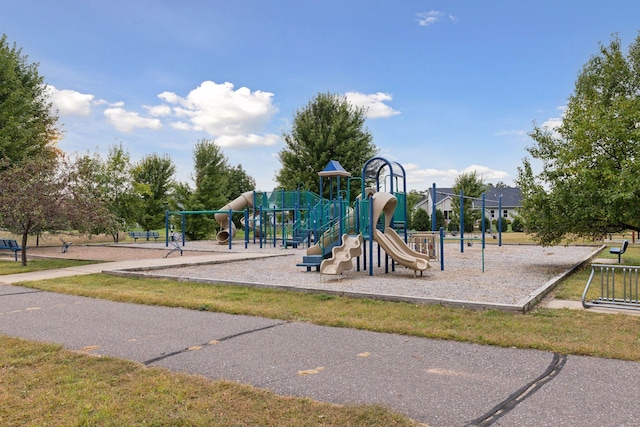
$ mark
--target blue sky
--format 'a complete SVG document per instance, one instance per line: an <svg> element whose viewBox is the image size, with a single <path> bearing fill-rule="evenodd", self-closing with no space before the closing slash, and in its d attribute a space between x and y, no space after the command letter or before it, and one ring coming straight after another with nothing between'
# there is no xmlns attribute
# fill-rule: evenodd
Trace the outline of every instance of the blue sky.
<svg viewBox="0 0 640 427"><path fill-rule="evenodd" d="M60 147L66 151L107 153L109 146L121 143L135 161L150 153L169 154L177 166L179 181L191 180L193 145L201 139L215 139L232 165L240 164L257 181L257 189L270 191L275 185L273 178L280 165L276 154L283 148L282 133L290 131L293 115L322 91L348 96L352 103L368 107L367 125L382 156L404 165L409 189L424 190L435 182L439 187L450 187L459 173L475 170L488 182L513 184L534 124L557 124L581 68L598 50L599 43L608 44L613 33L617 33L626 49L640 31L640 2L628 0L449 1L387 0L225 0L126 0L95 1L87 0L0 0L0 31L19 46L44 76L65 132Z"/></svg>

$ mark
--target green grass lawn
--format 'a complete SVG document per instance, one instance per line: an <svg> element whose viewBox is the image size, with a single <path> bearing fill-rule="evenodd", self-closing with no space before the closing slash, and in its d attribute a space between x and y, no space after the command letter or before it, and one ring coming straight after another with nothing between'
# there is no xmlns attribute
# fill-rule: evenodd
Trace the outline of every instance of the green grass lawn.
<svg viewBox="0 0 640 427"><path fill-rule="evenodd" d="M97 263L97 261L87 261L58 259L29 259L27 266L23 266L19 259L16 263L16 261L0 261L0 276L3 275L14 274L45 270L57 269L82 265L93 264Z"/></svg>

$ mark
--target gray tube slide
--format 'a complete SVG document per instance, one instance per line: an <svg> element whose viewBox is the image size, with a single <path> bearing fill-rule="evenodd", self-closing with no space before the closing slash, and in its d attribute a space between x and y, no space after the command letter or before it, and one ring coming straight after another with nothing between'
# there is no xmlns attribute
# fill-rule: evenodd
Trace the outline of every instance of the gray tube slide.
<svg viewBox="0 0 640 427"><path fill-rule="evenodd" d="M229 216L228 212L223 213L215 213L214 217L222 229L217 233L216 238L219 244L228 244L229 239L233 239L236 233L236 228L234 222L229 220ZM246 207L253 207L253 190L242 194L238 197L218 210L224 211L235 210L242 210Z"/></svg>

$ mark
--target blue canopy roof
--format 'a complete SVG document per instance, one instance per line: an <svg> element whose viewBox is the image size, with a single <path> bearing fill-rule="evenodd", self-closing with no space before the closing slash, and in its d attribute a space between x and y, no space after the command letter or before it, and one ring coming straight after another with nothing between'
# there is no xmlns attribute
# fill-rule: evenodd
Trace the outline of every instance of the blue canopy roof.
<svg viewBox="0 0 640 427"><path fill-rule="evenodd" d="M347 172L341 165L337 160L330 160L324 170L318 173L320 176L325 177L343 176L350 177L351 173Z"/></svg>

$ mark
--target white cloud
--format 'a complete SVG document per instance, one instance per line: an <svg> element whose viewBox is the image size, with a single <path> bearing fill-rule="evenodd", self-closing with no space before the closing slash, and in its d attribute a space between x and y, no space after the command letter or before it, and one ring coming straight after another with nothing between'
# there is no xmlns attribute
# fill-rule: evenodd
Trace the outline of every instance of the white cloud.
<svg viewBox="0 0 640 427"><path fill-rule="evenodd" d="M91 112L92 103L95 95L85 94L72 90L60 90L49 84L46 89L51 100L53 109L61 116L75 115L82 116L88 116Z"/></svg>
<svg viewBox="0 0 640 427"><path fill-rule="evenodd" d="M443 12L433 10L428 12L423 12L417 13L418 18L418 22L420 26L429 26L439 21L445 16L449 21L454 22L458 22L458 18L450 14L447 14Z"/></svg>
<svg viewBox="0 0 640 427"><path fill-rule="evenodd" d="M171 113L171 109L169 106L165 105L160 105L156 106L144 106L145 109L153 116L158 116L162 117L165 116L169 116Z"/></svg>
<svg viewBox="0 0 640 427"><path fill-rule="evenodd" d="M543 122L541 127L550 131L555 139L561 137L557 130L562 124L566 109L566 106L560 106L555 109L561 112L561 116L559 117L550 118Z"/></svg>
<svg viewBox="0 0 640 427"><path fill-rule="evenodd" d="M389 117L400 114L400 112L395 110L384 103L390 101L393 99L391 95L380 92L373 94L365 94L357 92L347 92L345 96L349 102L358 107L363 107L367 109L367 117L372 119Z"/></svg>
<svg viewBox="0 0 640 427"><path fill-rule="evenodd" d="M202 130L215 137L227 137L227 141L262 141L258 144L271 143L271 138L263 137L255 138L255 134L260 132L278 110L272 103L273 93L261 91L252 91L244 86L234 91L234 85L228 82L220 84L210 81L205 81L198 87L190 92L185 98L171 92L163 92L157 96L172 106L173 115L183 119L180 123L181 129L187 122L191 129L198 131Z"/></svg>
<svg viewBox="0 0 640 427"><path fill-rule="evenodd" d="M109 123L115 127L118 130L122 132L130 132L137 128L145 128L155 130L159 129L163 126L159 119L142 117L138 113L127 111L120 107L113 107L105 109L104 113Z"/></svg>
<svg viewBox="0 0 640 427"><path fill-rule="evenodd" d="M471 165L461 170L453 169L439 169L431 168L421 169L415 164L402 165L407 172L407 184L410 189L415 189L419 191L424 191L432 186L434 181L438 187L453 187L455 180L461 174L475 171L480 178L486 183L491 182L504 181L508 180L510 176L507 172L493 169L486 166L476 165Z"/></svg>
<svg viewBox="0 0 640 427"><path fill-rule="evenodd" d="M216 139L217 144L222 147L248 148L258 146L272 146L280 142L280 136L272 134L263 135L249 134L247 135L223 135Z"/></svg>
<svg viewBox="0 0 640 427"><path fill-rule="evenodd" d="M492 169L488 167L479 165L470 165L461 172L464 173L476 172L477 176L481 178L484 182L488 182L492 181L501 180L508 178L509 174L506 172Z"/></svg>

